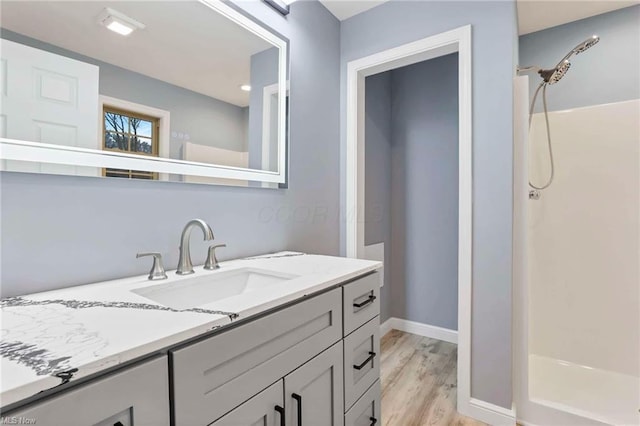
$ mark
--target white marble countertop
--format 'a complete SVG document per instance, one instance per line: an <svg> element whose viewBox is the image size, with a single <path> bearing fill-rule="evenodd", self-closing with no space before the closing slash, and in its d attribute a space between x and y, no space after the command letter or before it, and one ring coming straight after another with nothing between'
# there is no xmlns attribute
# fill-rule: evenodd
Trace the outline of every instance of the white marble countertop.
<svg viewBox="0 0 640 426"><path fill-rule="evenodd" d="M0 404L4 407L61 384L60 374L73 370L72 381L164 349L207 332L319 291L364 274L381 268L381 262L290 252L222 262L219 271L208 271L196 266L194 275L179 276L173 271L168 272L169 279L162 281L148 281L146 275L4 299L0 301L2 335L0 340L1 374ZM136 289L167 282L178 282L192 278L247 267L294 275L298 277L191 309L180 310L161 305L131 291Z"/></svg>

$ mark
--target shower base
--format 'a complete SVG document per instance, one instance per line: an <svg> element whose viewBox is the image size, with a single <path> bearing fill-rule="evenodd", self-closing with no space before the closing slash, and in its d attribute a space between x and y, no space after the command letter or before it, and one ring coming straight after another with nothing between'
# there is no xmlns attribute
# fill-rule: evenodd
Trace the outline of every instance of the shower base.
<svg viewBox="0 0 640 426"><path fill-rule="evenodd" d="M530 399L534 402L611 425L640 425L640 378L615 372L583 366L564 361L537 355L529 355L529 391Z"/></svg>

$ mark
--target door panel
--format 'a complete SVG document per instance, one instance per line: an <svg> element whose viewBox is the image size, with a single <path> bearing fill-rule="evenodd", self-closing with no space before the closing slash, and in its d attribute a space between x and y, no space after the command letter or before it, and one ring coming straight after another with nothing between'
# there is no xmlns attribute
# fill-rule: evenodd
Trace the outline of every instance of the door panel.
<svg viewBox="0 0 640 426"><path fill-rule="evenodd" d="M97 66L6 40L0 40L0 51L2 56L0 66L0 92L2 96L2 117L1 136L6 138L91 149L101 149L99 99L99 70ZM3 162L3 169L11 171L26 171L83 175L99 175L101 170L97 168L25 162L8 160Z"/></svg>
<svg viewBox="0 0 640 426"><path fill-rule="evenodd" d="M288 426L342 426L344 421L343 414L343 377L342 342L339 342L296 370L289 375L285 377L285 398Z"/></svg>

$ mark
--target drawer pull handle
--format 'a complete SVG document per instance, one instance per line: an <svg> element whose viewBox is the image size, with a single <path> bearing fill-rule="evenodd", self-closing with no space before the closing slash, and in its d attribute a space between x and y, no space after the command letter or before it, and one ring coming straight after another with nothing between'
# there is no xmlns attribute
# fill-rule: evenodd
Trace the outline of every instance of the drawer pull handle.
<svg viewBox="0 0 640 426"><path fill-rule="evenodd" d="M370 426L374 426L377 422L377 419L374 417L370 417L370 422L371 420Z"/></svg>
<svg viewBox="0 0 640 426"><path fill-rule="evenodd" d="M293 393L291 398L295 399L298 405L297 416L297 424L298 426L302 426L302 398L299 394Z"/></svg>
<svg viewBox="0 0 640 426"><path fill-rule="evenodd" d="M275 408L276 412L278 412L280 416L280 426L285 426L285 411L283 407L276 405Z"/></svg>
<svg viewBox="0 0 640 426"><path fill-rule="evenodd" d="M376 301L376 296L374 295L370 295L367 300L364 301L360 303L353 303L353 306L357 308L360 308L366 306L366 305L372 303L375 299Z"/></svg>
<svg viewBox="0 0 640 426"><path fill-rule="evenodd" d="M375 352L369 352L369 355L365 361L358 365L353 365L353 368L357 370L361 370L362 369L370 362L375 358L376 354Z"/></svg>

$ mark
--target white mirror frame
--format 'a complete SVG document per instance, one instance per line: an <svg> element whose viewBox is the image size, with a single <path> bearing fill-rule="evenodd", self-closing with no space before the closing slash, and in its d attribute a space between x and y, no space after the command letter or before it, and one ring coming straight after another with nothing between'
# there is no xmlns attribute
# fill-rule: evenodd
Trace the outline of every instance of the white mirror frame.
<svg viewBox="0 0 640 426"><path fill-rule="evenodd" d="M286 111L285 98L287 94L287 68L288 60L287 41L274 34L264 27L219 0L197 0L268 42L279 48L278 105L278 171L276 172L227 166L157 157L146 157L129 154L72 147L42 143L0 138L0 160L13 160L46 163L52 163L81 166L138 170L170 174L186 175L286 184L286 160L287 156L286 141Z"/></svg>

